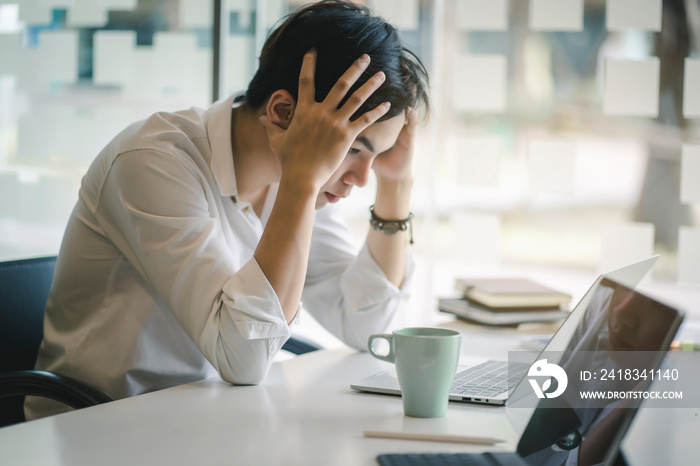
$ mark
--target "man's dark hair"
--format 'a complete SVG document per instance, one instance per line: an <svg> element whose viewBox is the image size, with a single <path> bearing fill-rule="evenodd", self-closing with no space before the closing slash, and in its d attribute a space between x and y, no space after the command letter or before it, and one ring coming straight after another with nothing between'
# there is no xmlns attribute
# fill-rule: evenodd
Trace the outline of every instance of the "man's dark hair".
<svg viewBox="0 0 700 466"><path fill-rule="evenodd" d="M415 108L422 104L428 111L429 101L427 93L428 75L421 61L411 52L403 46L395 28L381 18L371 15L367 7L339 0L327 0L301 8L292 14L269 36L262 49L259 68L249 85L246 95L246 103L255 109L265 103L272 93L281 89L288 91L297 99L299 75L304 54L314 47L318 51L315 77L316 101L322 101L343 73L363 54L368 54L371 59L370 65L347 93L345 99L377 72L384 71L386 80L353 116L353 119L386 101L391 103L390 111L380 119L385 120L402 113L406 108Z"/></svg>

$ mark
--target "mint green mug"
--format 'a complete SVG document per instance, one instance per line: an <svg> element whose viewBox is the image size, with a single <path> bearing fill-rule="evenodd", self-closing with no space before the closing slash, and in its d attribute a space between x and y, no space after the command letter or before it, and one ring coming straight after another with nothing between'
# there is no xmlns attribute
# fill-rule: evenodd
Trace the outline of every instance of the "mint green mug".
<svg viewBox="0 0 700 466"><path fill-rule="evenodd" d="M460 354L461 335L457 331L439 328L416 327L396 330L391 334L377 334L369 336L368 347L372 356L395 364L403 400L404 412L407 416L427 418L445 417L448 404L450 388L453 382ZM389 342L389 351L386 355L375 352L374 343L378 338Z"/></svg>

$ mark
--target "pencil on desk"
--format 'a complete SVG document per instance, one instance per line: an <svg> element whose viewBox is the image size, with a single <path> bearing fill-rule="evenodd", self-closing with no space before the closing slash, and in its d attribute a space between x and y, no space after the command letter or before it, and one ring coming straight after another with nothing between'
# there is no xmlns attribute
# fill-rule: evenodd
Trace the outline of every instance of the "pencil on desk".
<svg viewBox="0 0 700 466"><path fill-rule="evenodd" d="M459 435L436 434L412 432L392 431L384 431L364 430L364 436L370 438L398 439L456 443L461 443L483 445L493 445L500 442L504 442L504 440L484 437L475 437Z"/></svg>

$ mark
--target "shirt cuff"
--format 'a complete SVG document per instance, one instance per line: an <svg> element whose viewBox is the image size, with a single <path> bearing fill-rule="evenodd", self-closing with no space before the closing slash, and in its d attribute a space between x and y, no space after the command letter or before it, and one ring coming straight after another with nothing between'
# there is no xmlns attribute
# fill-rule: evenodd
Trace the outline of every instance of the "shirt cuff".
<svg viewBox="0 0 700 466"><path fill-rule="evenodd" d="M254 257L224 284L222 301L241 335L246 339L287 338L291 335L290 326L287 322L277 295L258 264ZM292 324L296 322L299 317L295 317Z"/></svg>

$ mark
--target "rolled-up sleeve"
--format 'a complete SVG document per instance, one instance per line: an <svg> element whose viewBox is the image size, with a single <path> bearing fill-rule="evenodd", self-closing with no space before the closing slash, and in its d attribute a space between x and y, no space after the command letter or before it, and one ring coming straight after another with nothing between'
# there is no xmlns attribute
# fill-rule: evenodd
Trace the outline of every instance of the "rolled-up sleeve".
<svg viewBox="0 0 700 466"><path fill-rule="evenodd" d="M291 334L277 296L251 253L249 257L238 257L225 240L219 218L212 210L208 198L216 195L200 177L195 167L189 166L186 159L153 151L135 151L120 155L112 165L106 178L96 216L101 226L144 280L148 281L158 296L206 358L226 381L237 384L254 384L263 381L276 354Z"/></svg>
<svg viewBox="0 0 700 466"><path fill-rule="evenodd" d="M371 255L366 243L358 251L343 220L341 211L331 204L317 213L306 283L302 297L304 308L323 326L346 344L360 350L366 350L369 335L386 331L402 302L408 298L415 266L411 252L407 251L407 267L404 279L400 288L391 283Z"/></svg>

